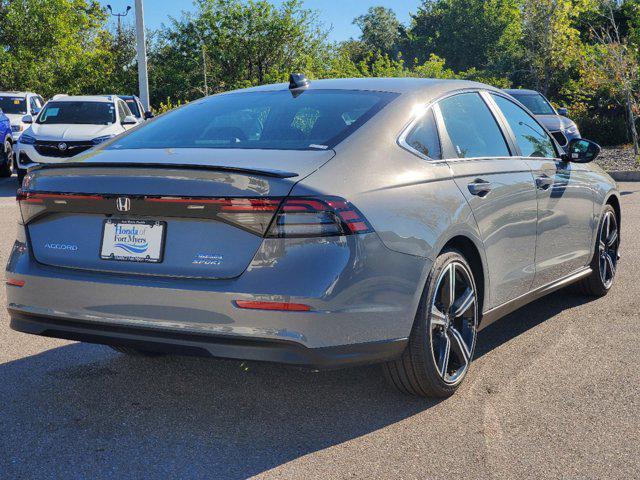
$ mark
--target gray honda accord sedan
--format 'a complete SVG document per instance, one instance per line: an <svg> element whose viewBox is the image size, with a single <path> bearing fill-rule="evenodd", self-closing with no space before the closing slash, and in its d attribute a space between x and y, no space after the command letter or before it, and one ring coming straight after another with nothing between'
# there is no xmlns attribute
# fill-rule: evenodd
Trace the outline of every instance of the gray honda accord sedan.
<svg viewBox="0 0 640 480"><path fill-rule="evenodd" d="M311 81L293 74L290 82L213 95L174 110L63 163L32 168L17 195L22 217L5 276L11 328L26 333L107 344L126 354L150 355L170 352L275 362L322 368L380 362L389 381L404 393L442 397L452 394L467 375L481 329L524 304L572 283L586 295L605 295L612 285L617 268L621 216L619 195L613 180L592 162L600 148L588 140L574 139L565 154L547 130L508 94L481 83L423 79L354 79Z"/></svg>

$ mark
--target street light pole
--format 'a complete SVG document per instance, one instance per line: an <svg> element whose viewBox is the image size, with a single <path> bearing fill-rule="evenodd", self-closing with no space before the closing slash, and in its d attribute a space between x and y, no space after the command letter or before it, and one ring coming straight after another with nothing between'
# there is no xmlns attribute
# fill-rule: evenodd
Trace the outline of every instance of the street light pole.
<svg viewBox="0 0 640 480"><path fill-rule="evenodd" d="M148 77L145 32L144 22L143 1L141 0L135 0L136 32L136 43L138 67L138 77L140 94L139 97L146 111L150 110Z"/></svg>

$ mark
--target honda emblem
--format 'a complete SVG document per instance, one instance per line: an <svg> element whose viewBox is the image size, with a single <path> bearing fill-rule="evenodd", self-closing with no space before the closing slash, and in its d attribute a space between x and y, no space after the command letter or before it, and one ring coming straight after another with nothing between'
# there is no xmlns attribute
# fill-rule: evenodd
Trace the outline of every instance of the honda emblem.
<svg viewBox="0 0 640 480"><path fill-rule="evenodd" d="M118 197L116 201L117 210L121 212L126 212L130 211L131 206L130 203L130 198L126 197Z"/></svg>

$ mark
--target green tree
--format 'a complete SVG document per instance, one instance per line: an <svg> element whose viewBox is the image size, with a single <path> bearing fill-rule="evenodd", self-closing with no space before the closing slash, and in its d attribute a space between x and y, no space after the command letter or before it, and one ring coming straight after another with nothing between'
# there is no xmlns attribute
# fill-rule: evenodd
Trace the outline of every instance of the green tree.
<svg viewBox="0 0 640 480"><path fill-rule="evenodd" d="M393 10L381 6L369 7L366 14L359 16L353 20L353 24L357 25L361 31L361 35L360 39L366 48L374 52L379 52L383 54L388 54L395 53L398 42L400 38L401 24Z"/></svg>
<svg viewBox="0 0 640 480"><path fill-rule="evenodd" d="M104 86L104 71L109 69L112 59L109 49L109 34L105 31L106 15L96 0L0 0L0 89L36 90L46 96L61 92L78 93L101 90Z"/></svg>

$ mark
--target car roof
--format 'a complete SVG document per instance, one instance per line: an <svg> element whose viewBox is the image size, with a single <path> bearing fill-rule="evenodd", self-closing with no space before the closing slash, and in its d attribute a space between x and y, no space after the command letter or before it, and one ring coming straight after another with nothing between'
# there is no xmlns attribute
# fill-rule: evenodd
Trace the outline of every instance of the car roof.
<svg viewBox="0 0 640 480"><path fill-rule="evenodd" d="M309 89L361 90L390 92L403 94L408 93L429 93L436 94L451 91L477 88L498 90L491 86L477 82L462 80L436 79L425 78L348 78L317 80L310 80ZM243 91L264 91L289 90L289 83L279 83L226 92L229 93Z"/></svg>
<svg viewBox="0 0 640 480"><path fill-rule="evenodd" d="M58 102L86 101L108 103L113 102L113 95L103 96L105 95L97 95L75 96L61 95L51 100Z"/></svg>
<svg viewBox="0 0 640 480"><path fill-rule="evenodd" d="M136 99L138 98L134 95L118 95L118 97L124 100L132 99Z"/></svg>
<svg viewBox="0 0 640 480"><path fill-rule="evenodd" d="M541 93L537 91L529 89L502 89L507 93L512 95L514 94L535 95L541 95Z"/></svg>
<svg viewBox="0 0 640 480"><path fill-rule="evenodd" d="M15 96L20 96L35 95L37 95L31 92L8 91L0 91L0 96L10 96L8 95Z"/></svg>

